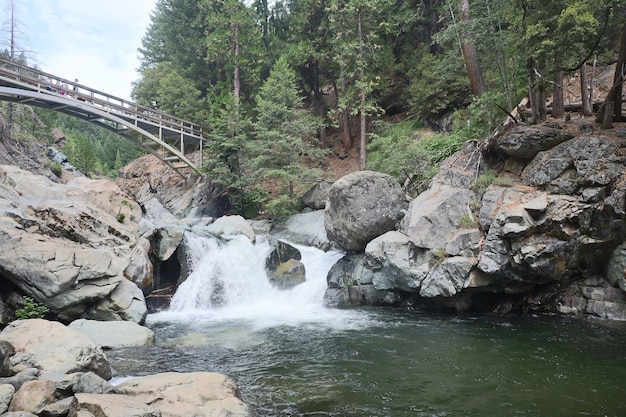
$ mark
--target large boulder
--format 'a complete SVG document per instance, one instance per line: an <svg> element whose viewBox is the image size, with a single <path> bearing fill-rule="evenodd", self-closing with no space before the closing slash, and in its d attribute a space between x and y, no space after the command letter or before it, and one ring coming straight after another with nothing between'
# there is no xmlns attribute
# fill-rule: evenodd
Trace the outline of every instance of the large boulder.
<svg viewBox="0 0 626 417"><path fill-rule="evenodd" d="M325 227L327 235L330 241L335 243L341 248L348 251L363 251L368 243L376 237L388 231L395 229L397 223L403 216L407 205L405 197L399 184L390 175L369 171L361 171L346 175L334 183L329 189L325 215Z"/></svg>
<svg viewBox="0 0 626 417"><path fill-rule="evenodd" d="M530 160L541 151L545 151L550 149L561 143L573 138L572 134L564 130L558 128L547 126L539 126L519 125L499 136L494 137L493 144L495 148L510 156Z"/></svg>
<svg viewBox="0 0 626 417"><path fill-rule="evenodd" d="M44 372L55 372L67 374L74 372L84 372L91 371L105 379L111 379L111 369L102 350L88 336L67 327L60 323L39 319L17 320L11 324L0 333L0 339L8 342L15 348L16 354L11 357L11 366L14 373L27 368L36 368Z"/></svg>
<svg viewBox="0 0 626 417"><path fill-rule="evenodd" d="M59 184L12 166L0 166L0 280L10 280L19 290L45 305L65 320L70 320L79 316L92 304L113 292L124 279L124 272L130 263L142 210L112 182L104 180L96 181L81 177L72 179L68 184ZM149 262L148 258L142 258L144 263ZM123 220L119 215L124 214Z"/></svg>
<svg viewBox="0 0 626 417"><path fill-rule="evenodd" d="M165 416L178 417L196 416L201 417L225 416L236 417L251 417L252 413L248 406L241 400L240 392L232 380L224 375L207 372L197 372L185 374L171 372L135 378L116 386L116 393L125 395L144 403L157 410Z"/></svg>
<svg viewBox="0 0 626 417"><path fill-rule="evenodd" d="M154 331L130 321L97 321L82 319L74 321L67 326L70 328L76 330L88 336L99 346L104 349L118 348L136 346L144 346L153 343L154 339Z"/></svg>
<svg viewBox="0 0 626 417"><path fill-rule="evenodd" d="M116 320L125 320L132 321L136 323L143 323L147 315L147 308L143 292L131 281L124 279L119 284L113 291L101 300L93 307L86 311L84 315L89 318L95 320L111 321Z"/></svg>
<svg viewBox="0 0 626 417"><path fill-rule="evenodd" d="M312 211L312 212L296 214L279 219L273 223L270 232L272 236L281 239L298 244L316 247L323 250L330 250L332 245L327 236L324 224L325 218L325 210Z"/></svg>

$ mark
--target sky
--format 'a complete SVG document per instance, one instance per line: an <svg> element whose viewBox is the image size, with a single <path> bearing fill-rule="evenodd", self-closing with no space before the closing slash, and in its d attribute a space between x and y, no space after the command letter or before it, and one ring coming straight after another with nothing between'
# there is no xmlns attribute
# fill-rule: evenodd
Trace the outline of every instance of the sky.
<svg viewBox="0 0 626 417"><path fill-rule="evenodd" d="M39 69L56 76L70 80L78 79L80 84L125 99L130 99L131 83L139 78L137 71L139 64L138 48L150 22L150 17L157 0L13 0L16 7L18 26L18 46L27 51L26 55L30 64L36 64ZM4 29L0 35L1 48L5 50L7 38L6 27L10 20L9 7L10 0L0 0L0 23Z"/></svg>

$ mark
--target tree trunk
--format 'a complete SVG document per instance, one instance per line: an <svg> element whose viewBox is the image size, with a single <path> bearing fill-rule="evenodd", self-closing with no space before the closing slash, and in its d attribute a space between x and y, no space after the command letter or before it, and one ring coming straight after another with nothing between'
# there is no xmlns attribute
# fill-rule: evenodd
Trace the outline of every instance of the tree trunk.
<svg viewBox="0 0 626 417"><path fill-rule="evenodd" d="M557 119L563 117L564 113L564 103L563 80L563 72L560 61L560 57L557 55L554 62L554 77L553 100L551 116Z"/></svg>
<svg viewBox="0 0 626 417"><path fill-rule="evenodd" d="M614 102L610 101L606 102L605 109L606 110L604 113L602 123L601 125L602 129L611 129L613 126L613 108Z"/></svg>
<svg viewBox="0 0 626 417"><path fill-rule="evenodd" d="M605 118L604 113L608 107L607 104L612 101L613 105L613 120L619 122L622 118L622 92L624 80L624 67L626 63L626 24L622 30L620 42L620 49L614 75L614 82L603 103L598 112L596 119L596 123L603 123Z"/></svg>
<svg viewBox="0 0 626 417"><path fill-rule="evenodd" d="M235 43L235 61L233 79L233 83L234 89L233 93L234 97L234 102L236 111L239 111L240 89L240 82L239 67L238 62L240 50L238 35L239 28L237 23L233 23L233 28Z"/></svg>
<svg viewBox="0 0 626 417"><path fill-rule="evenodd" d="M322 92L320 84L319 71L319 62L316 60L310 63L313 69L314 76L313 81L313 88L318 104L318 113L321 120L325 120L326 116L326 110ZM320 129L320 141L322 148L326 148L328 146L327 141L326 128L326 124L322 122Z"/></svg>
<svg viewBox="0 0 626 417"><path fill-rule="evenodd" d="M473 35L467 27L470 21L470 9L469 0L460 0L460 11L459 20L463 23L461 32L462 36L462 50L471 87L472 93L479 98L486 90L485 84L482 72L477 58L477 54L473 38Z"/></svg>
<svg viewBox="0 0 626 417"><path fill-rule="evenodd" d="M622 87L624 79L624 71L626 64L626 24L622 31L620 42L620 48L616 65L614 76L614 84L619 83L620 87L618 92L616 93L613 101L614 103L614 121L618 122L622 122L622 92L623 88Z"/></svg>
<svg viewBox="0 0 626 417"><path fill-rule="evenodd" d="M532 113L532 120L533 124L537 124L540 122L539 109L538 96L537 79L535 71L535 65L534 60L528 58L527 63L528 84L530 105Z"/></svg>
<svg viewBox="0 0 626 417"><path fill-rule="evenodd" d="M361 64L359 70L359 74L361 83L360 92L360 153L359 166L360 170L365 170L366 166L366 125L367 127L366 118L366 101L365 80L364 57L363 40L361 16L361 11L359 8L357 11L358 32L359 44L359 52L361 59Z"/></svg>
<svg viewBox="0 0 626 417"><path fill-rule="evenodd" d="M537 104L538 106L539 122L543 122L546 121L547 115L546 91L546 86L543 78L540 78L538 84Z"/></svg>
<svg viewBox="0 0 626 417"><path fill-rule="evenodd" d="M587 64L583 63L580 69L580 74L581 98L582 114L585 116L590 116L592 113L592 107L590 93L587 80Z"/></svg>

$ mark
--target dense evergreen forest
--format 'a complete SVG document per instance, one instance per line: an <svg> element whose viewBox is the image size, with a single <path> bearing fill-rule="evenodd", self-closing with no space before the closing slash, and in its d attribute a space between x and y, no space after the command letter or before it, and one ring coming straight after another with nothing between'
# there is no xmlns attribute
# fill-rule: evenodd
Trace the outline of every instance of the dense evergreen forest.
<svg viewBox="0 0 626 417"><path fill-rule="evenodd" d="M429 182L439 162L469 140L481 139L495 128L527 96L533 113L524 121L537 124L548 117L548 96L552 117L564 117L564 78L580 77L581 112L590 116L593 110L591 90L596 69L616 63L615 84L607 96L614 101L615 118L621 119L621 88L626 51L626 1L542 0L298 0L242 2L238 0L158 0L142 43L140 77L133 85L133 99L141 104L210 126L211 146L207 175L229 189L241 213L254 206L279 215L298 209L298 193L323 176L318 165L332 150L339 158L351 151L359 155L360 168L391 173L415 195ZM85 140L101 143L93 148L94 155L81 155L80 164L95 172L112 173L134 155L123 142L97 139L101 132L75 128L70 121L59 117L77 156ZM425 126L436 132L426 135Z"/></svg>

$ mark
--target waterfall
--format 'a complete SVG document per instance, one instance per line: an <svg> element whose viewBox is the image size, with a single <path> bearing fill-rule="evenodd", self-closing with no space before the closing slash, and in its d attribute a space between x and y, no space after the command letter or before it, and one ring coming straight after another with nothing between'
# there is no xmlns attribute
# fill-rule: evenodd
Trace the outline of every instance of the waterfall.
<svg viewBox="0 0 626 417"><path fill-rule="evenodd" d="M325 252L316 248L295 245L301 252L306 271L306 278L305 282L289 290L278 290L269 283L265 268L265 259L272 249L270 245L263 236L258 236L256 245L244 236L237 236L229 240L203 237L187 232L183 241L187 249L190 272L187 279L179 286L171 302L170 314L200 317L209 321L242 320L254 322L256 327L265 327L286 324L316 323L336 320L338 311L324 308L322 304L323 296L327 285L326 280L327 273L335 262L343 256L342 252Z"/></svg>

